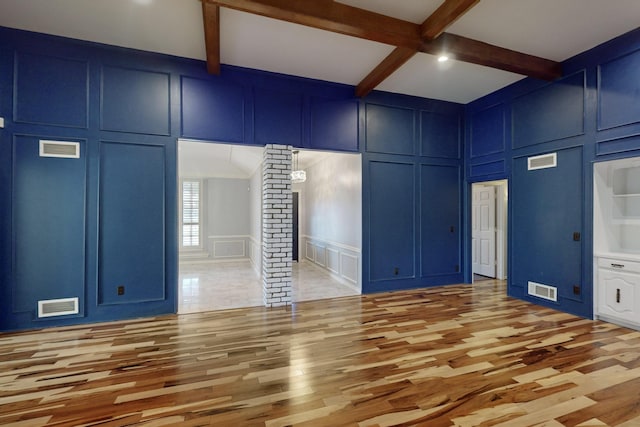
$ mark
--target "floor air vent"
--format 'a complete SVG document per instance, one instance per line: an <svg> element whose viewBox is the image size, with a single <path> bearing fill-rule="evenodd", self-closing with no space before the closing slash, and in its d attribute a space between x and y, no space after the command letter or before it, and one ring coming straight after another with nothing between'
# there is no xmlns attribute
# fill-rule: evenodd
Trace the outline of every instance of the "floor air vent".
<svg viewBox="0 0 640 427"><path fill-rule="evenodd" d="M557 167L557 153L552 153L548 154L530 157L528 159L528 170L534 170L548 168Z"/></svg>
<svg viewBox="0 0 640 427"><path fill-rule="evenodd" d="M78 297L70 298L46 300L38 301L38 318L75 314L79 314L78 303Z"/></svg>
<svg viewBox="0 0 640 427"><path fill-rule="evenodd" d="M39 151L40 157L74 158L80 158L80 144L76 142L56 141L44 140L40 140L40 149Z"/></svg>
<svg viewBox="0 0 640 427"><path fill-rule="evenodd" d="M539 283L528 281L528 294L534 296L545 299L553 301L557 301L557 288L552 286L544 285Z"/></svg>

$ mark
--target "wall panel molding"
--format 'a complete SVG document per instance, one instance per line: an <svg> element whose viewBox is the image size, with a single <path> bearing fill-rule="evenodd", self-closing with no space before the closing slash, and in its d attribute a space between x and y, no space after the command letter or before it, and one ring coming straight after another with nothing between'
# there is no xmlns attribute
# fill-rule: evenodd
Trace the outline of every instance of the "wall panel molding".
<svg viewBox="0 0 640 427"><path fill-rule="evenodd" d="M597 130L601 131L623 126L640 123L640 81L637 77L637 71L640 67L640 50L631 53L603 63L598 66L598 79L597 88L598 98L597 107L598 111L597 118Z"/></svg>
<svg viewBox="0 0 640 427"><path fill-rule="evenodd" d="M396 154L413 155L416 150L415 144L416 140L416 114L414 109L409 108L367 103L365 107L366 152L371 152L389 154Z"/></svg>
<svg viewBox="0 0 640 427"><path fill-rule="evenodd" d="M68 141L80 143L80 158L75 159L39 157L39 139L52 139L52 136L39 136L15 134L13 138L12 197L12 279L11 283L12 295L10 306L13 313L32 313L31 319L36 318L37 300L79 297L80 317L84 316L86 258L85 245L87 224L85 218L88 164L87 141L75 138Z"/></svg>
<svg viewBox="0 0 640 427"><path fill-rule="evenodd" d="M231 235L229 236L208 236L208 245L211 258L216 260L227 259L243 259L250 258L250 253L246 250L250 246L251 236L247 235Z"/></svg>
<svg viewBox="0 0 640 427"><path fill-rule="evenodd" d="M469 177L478 177L490 175L495 174L502 174L506 172L506 163L504 159L494 161L474 163L469 165Z"/></svg>
<svg viewBox="0 0 640 427"><path fill-rule="evenodd" d="M343 283L361 292L361 280L360 276L361 264L361 250L351 246L306 235L302 235L301 238L305 248L305 259L324 270Z"/></svg>
<svg viewBox="0 0 640 427"><path fill-rule="evenodd" d="M246 113L245 91L243 86L229 82L221 82L186 76L181 76L181 120L182 124L181 137L204 140L242 143L246 142L245 127Z"/></svg>
<svg viewBox="0 0 640 427"><path fill-rule="evenodd" d="M512 148L516 149L577 136L584 134L584 127L586 83L586 72L583 70L572 75L565 77L526 94L518 97L512 102Z"/></svg>
<svg viewBox="0 0 640 427"><path fill-rule="evenodd" d="M101 130L166 136L171 134L170 117L170 77L168 73L107 65L103 65L101 72Z"/></svg>
<svg viewBox="0 0 640 427"><path fill-rule="evenodd" d="M89 65L87 61L69 58L22 52L18 51L15 55L14 62L14 121L18 123L35 124L41 124L84 129L88 129L89 93Z"/></svg>
<svg viewBox="0 0 640 427"><path fill-rule="evenodd" d="M459 114L446 114L423 110L419 112L420 124L420 155L425 156L439 158L456 159L460 159L461 155L461 137L462 135L461 118Z"/></svg>
<svg viewBox="0 0 640 427"><path fill-rule="evenodd" d="M98 305L125 304L164 300L166 291L166 213L165 166L166 148L162 145L141 144L101 141L99 145L100 149L99 189L98 260ZM119 296L117 290L119 286L124 286L124 294Z"/></svg>
<svg viewBox="0 0 640 427"><path fill-rule="evenodd" d="M504 152L506 145L506 137L505 133L506 129L506 108L503 103L499 103L472 113L470 119L470 146L469 153L471 159L492 154L496 154Z"/></svg>

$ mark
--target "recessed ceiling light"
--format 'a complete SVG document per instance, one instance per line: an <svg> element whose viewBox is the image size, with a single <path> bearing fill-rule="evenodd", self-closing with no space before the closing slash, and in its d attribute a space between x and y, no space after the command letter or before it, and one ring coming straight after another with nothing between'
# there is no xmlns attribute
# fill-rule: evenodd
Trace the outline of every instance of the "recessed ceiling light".
<svg viewBox="0 0 640 427"><path fill-rule="evenodd" d="M440 55L438 58L438 62L445 62L449 60L449 57L446 55Z"/></svg>

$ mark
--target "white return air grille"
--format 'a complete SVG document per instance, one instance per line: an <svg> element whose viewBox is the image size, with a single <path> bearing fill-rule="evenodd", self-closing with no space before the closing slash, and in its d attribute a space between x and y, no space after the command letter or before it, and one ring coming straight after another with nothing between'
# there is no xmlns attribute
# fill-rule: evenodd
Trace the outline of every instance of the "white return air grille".
<svg viewBox="0 0 640 427"><path fill-rule="evenodd" d="M528 170L533 170L549 168L557 167L557 152L548 154L530 157L528 159Z"/></svg>
<svg viewBox="0 0 640 427"><path fill-rule="evenodd" d="M79 314L78 303L78 297L73 298L55 299L38 301L38 318L75 314Z"/></svg>
<svg viewBox="0 0 640 427"><path fill-rule="evenodd" d="M80 158L80 144L77 142L55 141L47 140L40 140L39 151L40 157L74 158Z"/></svg>
<svg viewBox="0 0 640 427"><path fill-rule="evenodd" d="M528 281L528 294L534 296L545 299L553 301L557 301L557 288L550 286L534 282Z"/></svg>

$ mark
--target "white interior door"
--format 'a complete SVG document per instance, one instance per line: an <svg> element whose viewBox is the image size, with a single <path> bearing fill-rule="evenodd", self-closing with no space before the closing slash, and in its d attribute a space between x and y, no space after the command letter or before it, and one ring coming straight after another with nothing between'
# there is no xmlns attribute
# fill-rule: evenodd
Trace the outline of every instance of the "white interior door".
<svg viewBox="0 0 640 427"><path fill-rule="evenodd" d="M473 195L472 206L472 273L494 278L496 278L496 186L491 186L473 185L472 190Z"/></svg>

